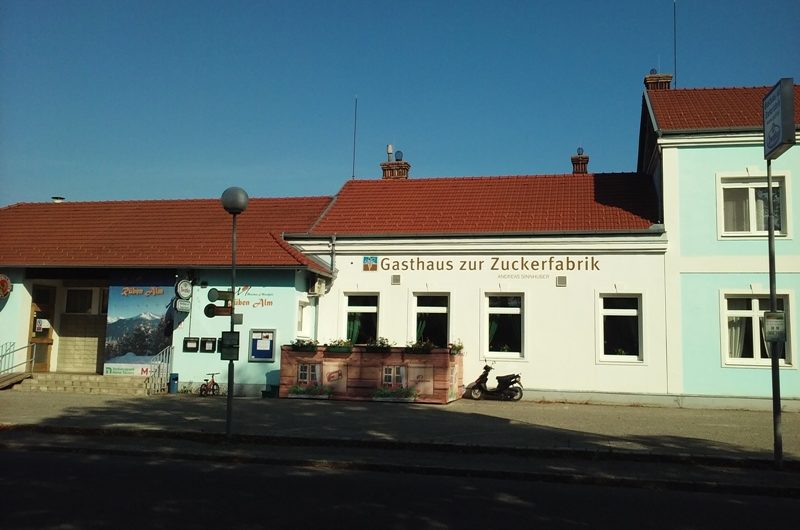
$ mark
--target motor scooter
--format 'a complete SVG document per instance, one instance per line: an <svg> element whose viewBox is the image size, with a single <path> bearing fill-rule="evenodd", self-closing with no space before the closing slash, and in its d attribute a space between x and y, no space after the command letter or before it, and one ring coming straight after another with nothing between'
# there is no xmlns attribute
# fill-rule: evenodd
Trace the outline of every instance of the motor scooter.
<svg viewBox="0 0 800 530"><path fill-rule="evenodd" d="M485 365L482 373L475 382L471 383L467 388L467 394L473 399L478 400L484 398L489 398L505 400L518 401L522 398L523 393L520 374L510 374L496 377L497 383L497 387L491 389L487 388L487 384L489 373L493 369L490 365Z"/></svg>

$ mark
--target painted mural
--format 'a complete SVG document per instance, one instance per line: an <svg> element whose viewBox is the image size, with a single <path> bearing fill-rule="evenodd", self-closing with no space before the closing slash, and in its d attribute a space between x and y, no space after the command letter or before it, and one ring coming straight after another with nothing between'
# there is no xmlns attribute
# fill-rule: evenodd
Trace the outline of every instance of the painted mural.
<svg viewBox="0 0 800 530"><path fill-rule="evenodd" d="M173 298L173 286L155 286L123 285L109 287L109 297L108 316L106 332L104 374L109 375L148 375L147 368L155 355L171 344L172 327L170 306Z"/></svg>

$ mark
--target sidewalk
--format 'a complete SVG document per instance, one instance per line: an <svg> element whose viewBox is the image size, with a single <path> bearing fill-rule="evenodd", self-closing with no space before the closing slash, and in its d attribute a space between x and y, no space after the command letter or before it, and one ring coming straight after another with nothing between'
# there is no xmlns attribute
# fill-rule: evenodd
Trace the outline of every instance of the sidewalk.
<svg viewBox="0 0 800 530"><path fill-rule="evenodd" d="M7 447L23 444L77 445L98 450L142 450L142 438L161 440L158 444L146 443L150 452L156 444L175 455L187 452L218 458L277 458L310 460L309 453L342 462L387 462L386 451L391 450L392 465L426 465L430 469L458 471L515 471L535 477L545 469L553 469L553 458L570 465L581 463L581 469L568 476L638 477L679 482L707 483L776 488L800 497L800 413L782 414L784 472L773 471L772 412L585 405L461 400L447 405L281 399L235 398L233 405L233 438L224 445L226 397L207 398L179 395L137 398L0 391L0 442Z"/></svg>

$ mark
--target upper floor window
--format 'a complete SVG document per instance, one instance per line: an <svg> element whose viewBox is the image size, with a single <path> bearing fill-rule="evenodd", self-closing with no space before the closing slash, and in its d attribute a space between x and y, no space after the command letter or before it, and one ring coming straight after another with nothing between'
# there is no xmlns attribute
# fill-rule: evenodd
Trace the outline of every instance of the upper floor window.
<svg viewBox="0 0 800 530"><path fill-rule="evenodd" d="M720 235L725 237L736 236L762 236L768 233L768 204L767 181L766 177L719 177L720 208L718 223L720 227ZM773 213L774 218L773 225L776 235L786 235L786 228L788 224L786 204L785 198L787 194L786 181L785 177L773 177L772 195Z"/></svg>
<svg viewBox="0 0 800 530"><path fill-rule="evenodd" d="M429 341L437 347L446 347L448 343L448 309L449 303L447 295L417 294L416 299L416 338L417 342Z"/></svg>
<svg viewBox="0 0 800 530"><path fill-rule="evenodd" d="M376 340L378 336L378 295L346 295L347 305L347 338L354 344L364 344Z"/></svg>

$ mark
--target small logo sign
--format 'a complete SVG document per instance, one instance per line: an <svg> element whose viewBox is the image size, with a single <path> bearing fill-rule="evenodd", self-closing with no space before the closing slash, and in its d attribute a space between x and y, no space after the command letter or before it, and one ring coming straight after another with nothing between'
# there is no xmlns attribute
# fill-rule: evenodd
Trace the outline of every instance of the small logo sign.
<svg viewBox="0 0 800 530"><path fill-rule="evenodd" d="M13 289L13 285L9 277L4 274L0 274L0 299L8 297L10 293Z"/></svg>
<svg viewBox="0 0 800 530"><path fill-rule="evenodd" d="M363 271L378 271L378 256L363 256Z"/></svg>

